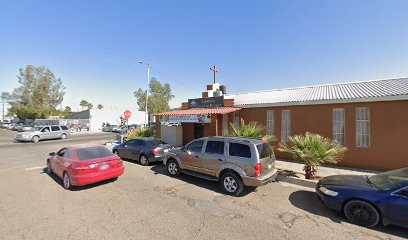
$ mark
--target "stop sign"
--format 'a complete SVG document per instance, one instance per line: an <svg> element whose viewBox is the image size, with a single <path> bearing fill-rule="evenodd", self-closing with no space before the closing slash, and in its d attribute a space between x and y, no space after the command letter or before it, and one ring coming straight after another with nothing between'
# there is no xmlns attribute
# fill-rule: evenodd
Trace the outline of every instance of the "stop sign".
<svg viewBox="0 0 408 240"><path fill-rule="evenodd" d="M126 119L129 119L131 116L131 111L130 110L126 110L125 112L124 110L124 115Z"/></svg>

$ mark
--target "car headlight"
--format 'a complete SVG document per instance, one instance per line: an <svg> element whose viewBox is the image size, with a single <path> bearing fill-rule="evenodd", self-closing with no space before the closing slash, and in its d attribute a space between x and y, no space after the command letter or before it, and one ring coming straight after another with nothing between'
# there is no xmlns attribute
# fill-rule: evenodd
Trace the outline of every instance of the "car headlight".
<svg viewBox="0 0 408 240"><path fill-rule="evenodd" d="M336 192L327 188L323 186L319 187L319 190L326 195L334 197L338 195L338 192Z"/></svg>

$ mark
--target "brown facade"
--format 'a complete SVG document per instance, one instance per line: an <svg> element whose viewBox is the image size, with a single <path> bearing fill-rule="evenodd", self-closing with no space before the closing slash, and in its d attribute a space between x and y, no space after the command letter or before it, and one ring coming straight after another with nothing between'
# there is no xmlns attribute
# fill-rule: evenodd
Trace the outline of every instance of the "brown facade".
<svg viewBox="0 0 408 240"><path fill-rule="evenodd" d="M274 129L275 135L279 140L281 134L282 110L290 110L291 114L291 135L302 134L306 132L316 133L326 137L332 138L333 118L333 108L345 108L345 145L348 149L343 159L338 165L343 166L379 170L389 170L408 166L408 101L389 101L387 102L350 103L344 104L310 105L300 106L267 107L263 108L248 108L240 110L240 116L245 122L256 121L266 126L267 110L275 110L274 115ZM370 112L370 146L366 148L362 148L356 147L356 108L360 107L368 107ZM276 154L278 158L288 158L288 156L278 152ZM232 113L229 119L232 120Z"/></svg>
<svg viewBox="0 0 408 240"><path fill-rule="evenodd" d="M408 166L408 100L401 100L399 101L392 101L357 103L325 104L270 107L242 108L238 113L240 117L247 123L251 121L255 121L265 126L267 125L267 110L274 110L274 134L277 138L279 143L281 139L282 110L290 110L290 122L291 130L290 135L303 134L307 132L316 133L329 138L333 138L333 109L344 108L345 116L345 145L348 149L343 159L338 165L340 166L378 170L389 170ZM356 108L368 108L370 116L369 119L370 145L367 147L356 147ZM204 136L222 136L223 130L223 115L212 115L213 119L212 123L202 124ZM183 129L183 144L187 143L195 138L195 128L193 123L182 123ZM277 157L283 159L291 159L288 155L276 151ZM233 113L228 113L228 126L233 120ZM232 102L225 102L227 106ZM185 102L182 107L185 108Z"/></svg>

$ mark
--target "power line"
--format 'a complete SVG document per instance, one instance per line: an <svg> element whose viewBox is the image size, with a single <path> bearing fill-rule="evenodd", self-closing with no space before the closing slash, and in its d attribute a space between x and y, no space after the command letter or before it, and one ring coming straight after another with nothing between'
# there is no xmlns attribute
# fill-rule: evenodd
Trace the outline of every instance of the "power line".
<svg viewBox="0 0 408 240"><path fill-rule="evenodd" d="M201 93L201 91L191 87L185 84L180 81L176 80L175 78L171 77L168 75L160 71L153 68L152 67L152 71L153 71L173 81L194 92L197 93Z"/></svg>

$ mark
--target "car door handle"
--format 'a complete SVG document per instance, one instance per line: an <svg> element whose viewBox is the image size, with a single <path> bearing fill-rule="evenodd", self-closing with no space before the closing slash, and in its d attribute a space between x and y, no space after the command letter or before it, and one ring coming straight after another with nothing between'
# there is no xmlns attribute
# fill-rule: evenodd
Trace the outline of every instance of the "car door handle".
<svg viewBox="0 0 408 240"><path fill-rule="evenodd" d="M196 155L195 156L196 158L200 158L200 156Z"/></svg>
<svg viewBox="0 0 408 240"><path fill-rule="evenodd" d="M219 159L217 160L223 162L225 160L221 159Z"/></svg>

